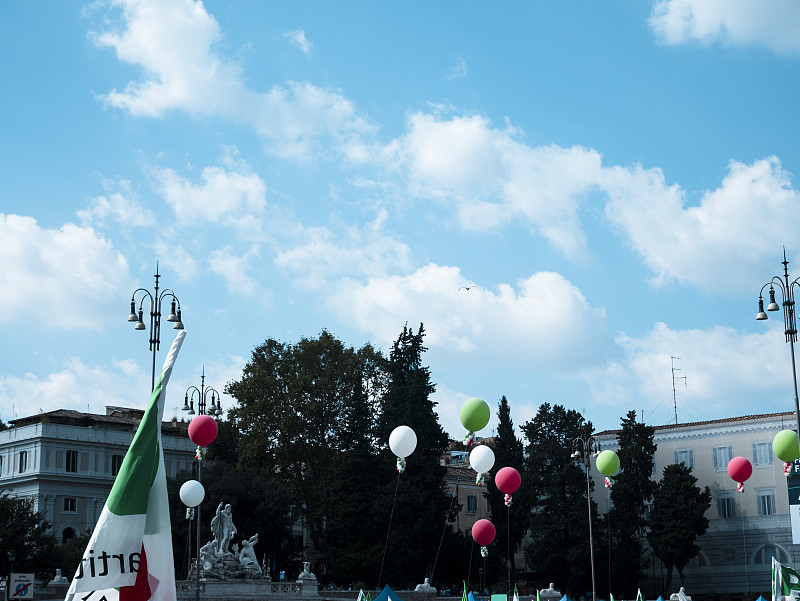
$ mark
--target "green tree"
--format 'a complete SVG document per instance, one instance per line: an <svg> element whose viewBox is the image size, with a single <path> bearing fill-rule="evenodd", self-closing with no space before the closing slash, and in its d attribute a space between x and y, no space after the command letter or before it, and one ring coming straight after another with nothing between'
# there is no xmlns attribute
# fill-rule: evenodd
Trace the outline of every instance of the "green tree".
<svg viewBox="0 0 800 601"><path fill-rule="evenodd" d="M688 561L697 555L700 549L695 543L696 538L704 534L708 527L708 519L704 516L711 503L711 494L709 488L700 489L696 484L697 478L693 476L690 468L682 463L667 466L654 492L653 505L648 523L650 530L647 538L655 554L667 569L666 589L671 590L673 568L677 568L682 584L684 579L683 571Z"/></svg>
<svg viewBox="0 0 800 601"><path fill-rule="evenodd" d="M513 591L513 556L525 535L527 528L526 516L530 514L530 480L524 477L520 488L513 496L511 507L505 506L503 493L493 485L487 486L484 494L492 511L492 521L496 528L496 546L503 554L508 564L506 569L510 572L507 576ZM523 443L516 435L513 422L510 415L510 408L507 398L503 395L498 406L498 424L497 433L491 445L495 455L495 463L490 473L492 481L498 470L504 467L512 467L523 473L524 469L523 460ZM511 534L509 539L509 525Z"/></svg>
<svg viewBox="0 0 800 601"><path fill-rule="evenodd" d="M325 523L334 503L363 503L364 499L340 490L335 498L331 493L332 486L341 476L337 464L343 453L359 449L368 454L376 439L374 416L378 410L385 378L382 370L386 359L368 344L358 351L348 347L324 330L317 339L304 338L294 345L269 339L255 349L239 380L229 384L225 390L239 402L229 412L234 430L241 433L237 447L239 468L260 466L269 470L291 490L296 513L301 516L315 547L327 567L332 561L325 534Z"/></svg>
<svg viewBox="0 0 800 601"><path fill-rule="evenodd" d="M574 410L567 410L562 406L545 403L540 406L536 416L522 427L528 443L523 478L535 484L530 491L531 513L529 522L531 541L526 548L526 558L535 571L543 578L547 578L571 595L591 590L591 580L586 481L582 459L572 457L576 437L587 439L592 435L592 425ZM596 546L602 535L601 523L597 517L597 505L592 501L591 506L594 540Z"/></svg>
<svg viewBox="0 0 800 601"><path fill-rule="evenodd" d="M441 457L448 444L448 438L438 421L431 395L435 390L428 367L422 365L424 328L421 323L417 333L405 326L393 345L388 364L388 388L382 400L378 431L382 444L386 445L392 431L399 425L407 425L413 429L417 438L417 446L414 452L407 460L406 472L394 476L394 457L385 446L380 458L384 473L391 476L378 488L375 507L395 508L389 529L387 518L388 541L381 585L391 582L393 587L410 585L418 582L421 574L430 574L437 560L442 533L446 536L446 528L450 504L444 484L445 468L441 463Z"/></svg>
<svg viewBox="0 0 800 601"><path fill-rule="evenodd" d="M656 449L654 442L654 428L636 421L636 411L630 411L621 421L621 429L616 439L619 445L620 471L614 477L610 495L614 507L608 515L612 545L612 589L621 593L624 598L634 598L649 558L644 558L644 547L647 525L645 517L645 506L651 501L656 484L652 479L653 459Z"/></svg>
<svg viewBox="0 0 800 601"><path fill-rule="evenodd" d="M4 493L0 495L0 573L8 573L12 569L8 554L11 550L15 555L13 566L15 572L34 572L39 579L51 579L55 574L55 569L63 566L58 565L57 541L54 535L48 531L49 526L41 512L34 511L31 502L23 498L16 498Z"/></svg>

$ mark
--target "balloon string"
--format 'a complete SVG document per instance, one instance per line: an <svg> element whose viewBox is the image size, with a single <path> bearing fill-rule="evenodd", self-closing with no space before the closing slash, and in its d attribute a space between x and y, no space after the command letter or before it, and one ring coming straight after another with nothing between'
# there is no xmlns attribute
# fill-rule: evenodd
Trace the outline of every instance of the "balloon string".
<svg viewBox="0 0 800 601"><path fill-rule="evenodd" d="M451 498L450 504L445 519L444 527L431 572L430 581L433 582L433 578L436 566L448 524L448 520L453 504L458 493L458 486L460 475L460 473L457 474L455 485L455 493ZM427 601L428 589L426 589L423 601Z"/></svg>
<svg viewBox="0 0 800 601"><path fill-rule="evenodd" d="M381 565L378 582L378 588L380 588L380 584L382 577L382 573L384 565L391 527L395 505L397 493L399 486L400 476L400 472L398 472L396 480L396 486L394 494L390 516L389 525L387 531L386 540Z"/></svg>

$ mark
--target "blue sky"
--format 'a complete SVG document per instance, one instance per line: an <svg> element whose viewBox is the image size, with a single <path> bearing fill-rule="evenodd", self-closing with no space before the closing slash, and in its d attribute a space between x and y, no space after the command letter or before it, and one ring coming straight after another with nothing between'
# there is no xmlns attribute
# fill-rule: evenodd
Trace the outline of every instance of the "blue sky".
<svg viewBox="0 0 800 601"><path fill-rule="evenodd" d="M0 420L63 407L103 412L105 404L143 406L148 396L151 366L146 337L126 321L133 289L152 286L157 260L162 282L179 297L188 334L169 389L168 412L179 415L185 388L205 382L218 389L238 377L253 348L270 336L291 343L327 330L353 347L371 343L387 352L404 326L426 325L427 354L442 424L454 438L462 436L457 409L468 397L483 397L493 406L506 394L517 426L532 418L541 402L560 403L582 412L598 429L613 428L631 408L652 425L674 422L673 370L679 422L794 409L790 358L781 320L754 321L760 286L781 271L782 248L800 276L800 152L800 6L794 0L531 3L239 2L152 0L43 4L13 0L0 7L0 76L4 82L0 223Z"/></svg>

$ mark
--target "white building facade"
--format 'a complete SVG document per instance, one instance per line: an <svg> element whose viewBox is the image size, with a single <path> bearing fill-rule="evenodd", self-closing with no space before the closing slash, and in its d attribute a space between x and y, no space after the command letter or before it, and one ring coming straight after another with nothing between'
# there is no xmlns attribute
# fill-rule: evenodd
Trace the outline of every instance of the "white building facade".
<svg viewBox="0 0 800 601"><path fill-rule="evenodd" d="M143 410L107 406L106 415L85 413L69 410L60 410L13 420L8 430L0 432L0 494L29 499L34 509L42 512L57 538L62 542L94 528L143 414ZM162 422L162 439L167 477L174 477L179 471L191 469L196 447L188 438L186 422Z"/></svg>
<svg viewBox="0 0 800 601"><path fill-rule="evenodd" d="M772 557L783 563L800 565L800 551L792 542L787 478L784 474L784 465L772 452L772 439L783 429L796 429L795 413L788 412L691 423L655 426L654 442L657 446L653 478L659 481L666 465L683 462L690 467L699 487L711 489L712 503L706 514L710 528L696 542L701 548L700 554L684 569L686 594L693 595L736 593L769 593L771 582L771 565ZM676 592L664 590L665 574L657 557L651 555L651 566L642 585L643 592L652 597ZM737 491L737 484L727 473L728 461L737 456L746 457L753 465L752 475L745 483L742 493ZM601 513L609 511L610 498L601 476L593 469L595 480L594 498ZM601 450L609 449L618 450L616 439L617 431L606 431L595 435ZM678 590L680 581L676 570L673 576L673 589ZM800 469L796 463L793 470Z"/></svg>

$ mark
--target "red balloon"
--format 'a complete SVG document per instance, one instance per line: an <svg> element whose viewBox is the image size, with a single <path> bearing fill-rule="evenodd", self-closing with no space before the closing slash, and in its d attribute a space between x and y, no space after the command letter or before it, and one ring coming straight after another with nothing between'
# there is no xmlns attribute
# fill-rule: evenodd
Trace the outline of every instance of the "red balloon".
<svg viewBox="0 0 800 601"><path fill-rule="evenodd" d="M192 419L188 427L188 434L193 443L201 447L205 447L215 440L218 432L218 427L216 422L210 415L200 415Z"/></svg>
<svg viewBox="0 0 800 601"><path fill-rule="evenodd" d="M739 456L732 458L728 464L727 469L729 475L735 482L744 483L752 474L753 468L751 463L747 458Z"/></svg>
<svg viewBox="0 0 800 601"><path fill-rule="evenodd" d="M486 519L480 519L472 526L472 536L476 543L482 546L488 546L495 538L496 534L496 530L492 522Z"/></svg>
<svg viewBox="0 0 800 601"><path fill-rule="evenodd" d="M508 494L513 494L519 487L521 483L521 477L518 471L511 467L504 467L499 470L495 476L495 482L498 489L502 492Z"/></svg>

